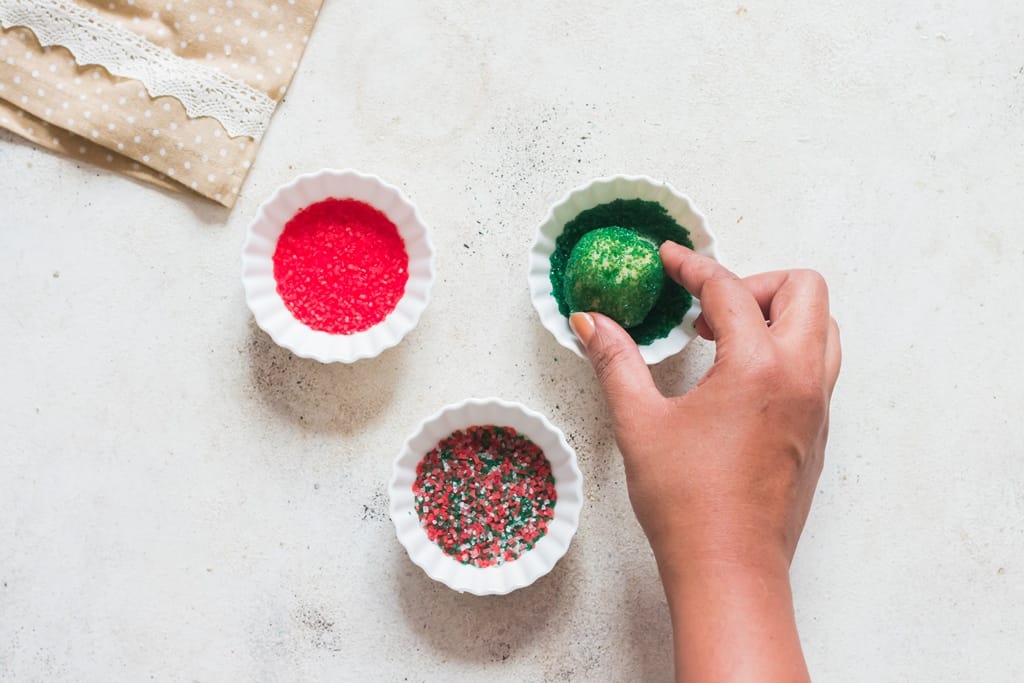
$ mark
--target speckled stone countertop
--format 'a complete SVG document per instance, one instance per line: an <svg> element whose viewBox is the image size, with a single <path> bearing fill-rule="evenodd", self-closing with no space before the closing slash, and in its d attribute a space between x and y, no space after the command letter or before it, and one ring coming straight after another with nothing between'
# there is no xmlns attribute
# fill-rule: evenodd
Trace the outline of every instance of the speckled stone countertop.
<svg viewBox="0 0 1024 683"><path fill-rule="evenodd" d="M277 113L236 208L231 212L88 168L0 134L0 622L0 681L369 681L665 681L671 677L670 626L652 556L629 508L621 464L589 366L554 342L535 317L526 288L527 249L548 207L568 190L596 176L639 172L667 180L692 197L718 236L726 263L742 274L791 266L817 267L830 283L845 350L825 471L793 570L798 620L811 670L820 681L1011 681L1024 679L1024 378L1022 286L1024 282L1024 59L1019 48L1024 12L1019 2L705 3L535 3L501 6L452 2L327 3L291 91ZM585 474L583 519L569 553L546 578L504 598L456 594L412 566L393 534L384 490L394 455L421 417L468 395L498 395L539 409L567 433ZM243 300L239 260L244 228L265 196L295 175L327 166L358 168L400 185L432 227L438 251L434 297L419 326L396 349L349 367L296 359L255 328ZM712 359L713 347L697 342L653 370L666 392L692 385Z"/></svg>

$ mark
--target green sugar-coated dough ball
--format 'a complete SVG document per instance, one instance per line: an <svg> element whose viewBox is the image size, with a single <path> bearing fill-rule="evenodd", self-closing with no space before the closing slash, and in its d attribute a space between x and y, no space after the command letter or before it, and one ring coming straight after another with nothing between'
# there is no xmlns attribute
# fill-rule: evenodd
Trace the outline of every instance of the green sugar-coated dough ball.
<svg viewBox="0 0 1024 683"><path fill-rule="evenodd" d="M658 299L664 279L663 267L657 248L632 230L619 227L609 227L593 230L582 236L573 248L566 267L564 282L564 296L571 311L596 311L611 317L624 327L629 328L642 322Z"/></svg>

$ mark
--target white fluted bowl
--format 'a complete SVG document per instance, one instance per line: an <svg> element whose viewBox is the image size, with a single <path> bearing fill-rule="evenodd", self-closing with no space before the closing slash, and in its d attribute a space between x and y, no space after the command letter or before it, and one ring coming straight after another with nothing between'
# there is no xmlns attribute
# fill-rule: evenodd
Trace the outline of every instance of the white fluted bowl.
<svg viewBox="0 0 1024 683"><path fill-rule="evenodd" d="M640 199L660 203L677 223L689 231L695 251L719 261L715 238L702 215L687 196L680 193L667 183L644 176L618 175L594 180L571 191L551 208L538 230L530 252L528 279L532 301L542 323L561 345L584 358L584 351L568 324L568 319L560 313L557 302L552 294L550 278L550 258L555 249L556 240L563 232L565 225L584 211L617 199ZM638 346L646 364L655 364L682 350L696 335L694 324L700 312L699 302L695 299L680 323L670 331L668 335L649 344Z"/></svg>
<svg viewBox="0 0 1024 683"><path fill-rule="evenodd" d="M420 218L416 207L395 187L374 176L351 170L325 170L301 176L279 189L260 206L256 216L247 229L242 252L242 277L246 301L258 325L278 344L299 356L325 362L350 362L376 356L386 349L395 346L414 328L427 305L434 276L433 255L434 251L429 229ZM280 236L287 222L305 207L328 198L354 199L367 203L383 213L394 223L405 244L408 260L408 278L403 296L386 318L369 329L351 334L335 334L313 329L294 317L279 295L273 269L273 256Z"/></svg>
<svg viewBox="0 0 1024 683"><path fill-rule="evenodd" d="M540 414L520 404L496 398L472 398L448 406L422 421L405 443L396 459L389 484L390 512L398 538L407 551L411 560L431 577L457 591L480 595L505 594L528 585L549 572L566 552L576 531L582 506L582 478L575 455L561 431ZM554 516L549 522L546 534L530 549L513 561L482 568L462 563L443 552L439 546L428 538L416 512L413 491L417 465L428 452L453 432L476 425L493 425L511 427L541 448L551 465L557 496Z"/></svg>

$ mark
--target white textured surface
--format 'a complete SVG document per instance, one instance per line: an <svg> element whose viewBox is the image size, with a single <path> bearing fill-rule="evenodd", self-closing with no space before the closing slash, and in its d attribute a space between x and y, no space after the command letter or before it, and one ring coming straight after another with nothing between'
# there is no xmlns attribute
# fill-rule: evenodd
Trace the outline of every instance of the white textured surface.
<svg viewBox="0 0 1024 683"><path fill-rule="evenodd" d="M830 281L846 350L826 468L793 573L800 626L812 670L821 681L1014 681L1024 679L1024 354L1024 230L1024 56L1024 8L1018 1L704 2L686 9L674 3L354 3L329 1L293 87L271 126L242 198L233 213L136 184L0 137L0 680L386 680L658 681L670 675L669 626L653 563L630 512L621 467L588 367L540 327L523 276L532 233L552 202L589 177L640 172L672 182L704 211L729 263L744 273L793 265L818 267ZM385 489L394 455L420 417L474 393L500 395L540 409L568 434L585 476L585 503L578 534L557 569L528 588L498 599L456 594L412 566L387 520ZM260 202L279 184L325 166L357 167L400 184L435 232L438 278L421 324L396 348L352 366L327 366L293 357L251 326L237 272L243 231ZM700 343L654 369L663 387L691 384L711 355Z"/></svg>

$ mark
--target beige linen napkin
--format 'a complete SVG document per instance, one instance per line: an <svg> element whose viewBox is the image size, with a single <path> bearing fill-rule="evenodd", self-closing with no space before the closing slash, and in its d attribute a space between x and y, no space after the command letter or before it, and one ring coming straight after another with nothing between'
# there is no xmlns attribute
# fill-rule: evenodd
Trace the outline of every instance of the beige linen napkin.
<svg viewBox="0 0 1024 683"><path fill-rule="evenodd" d="M323 0L17 0L0 0L0 126L50 149L168 188L194 192L229 207L233 205L272 113L292 79Z"/></svg>

